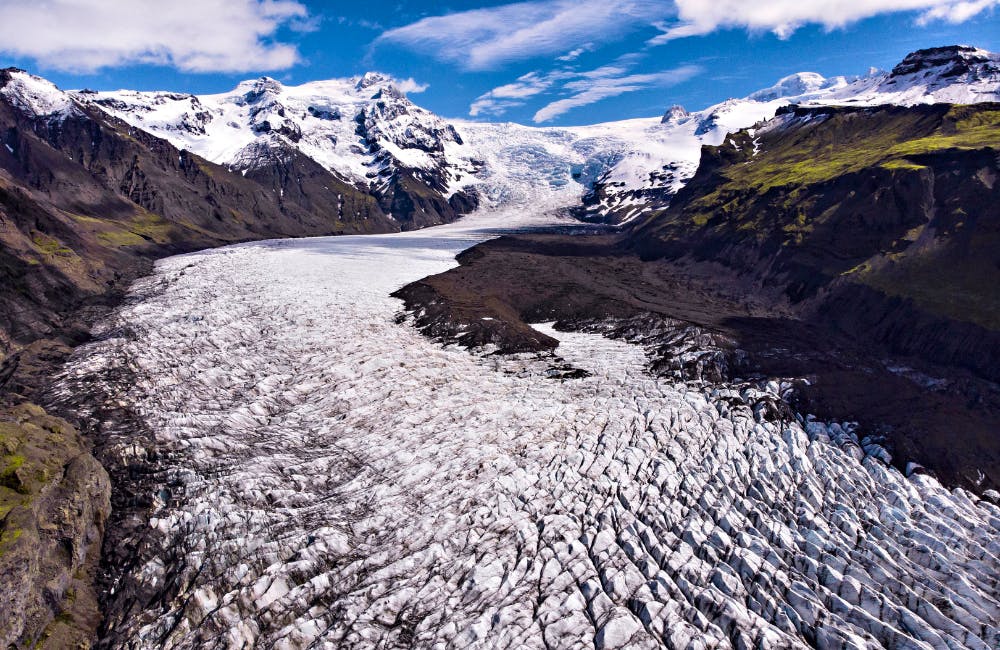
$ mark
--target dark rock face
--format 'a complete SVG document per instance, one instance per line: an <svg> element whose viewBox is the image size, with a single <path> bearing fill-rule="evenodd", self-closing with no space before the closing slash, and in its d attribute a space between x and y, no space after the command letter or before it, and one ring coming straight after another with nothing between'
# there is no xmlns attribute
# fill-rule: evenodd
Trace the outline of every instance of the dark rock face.
<svg viewBox="0 0 1000 650"><path fill-rule="evenodd" d="M608 224L620 224L624 220L634 215L637 206L667 206L674 195L678 179L683 176L683 171L678 163L670 163L658 169L651 170L648 175L650 187L641 189L623 190L624 183L606 181L603 177L599 178L592 184L591 188L582 198L580 205L573 210L573 216L585 222Z"/></svg>
<svg viewBox="0 0 1000 650"><path fill-rule="evenodd" d="M678 121L681 119L689 116L688 112L682 105L672 105L665 113L661 119L661 123L670 123Z"/></svg>
<svg viewBox="0 0 1000 650"><path fill-rule="evenodd" d="M995 246L1000 239L1000 221L995 206L1000 197L997 129L993 125L1000 117L1000 106L986 104L974 107L927 106L911 108L841 109L788 109L781 117L789 126L770 130L759 140L756 154L746 134L735 134L720 148L706 148L698 174L676 197L669 208L638 225L630 236L634 247L642 256L711 261L780 291L803 314L831 320L854 336L871 338L895 353L919 355L935 362L966 367L994 381L1000 378L1000 363L993 351L1000 343L1000 295L997 291ZM835 140L838 148L824 160L821 153Z"/></svg>
<svg viewBox="0 0 1000 650"><path fill-rule="evenodd" d="M110 481L106 472L88 451L79 434L65 421L48 415L38 406L23 405L0 411L0 539L0 635L0 643L6 648L49 648L88 647L101 616L92 582L99 560L104 527L110 512Z"/></svg>
<svg viewBox="0 0 1000 650"><path fill-rule="evenodd" d="M475 208L477 200L473 194L461 192L448 196L448 163L444 155L445 144L449 142L462 143L461 137L451 125L425 114L422 119L414 119L403 126L399 118L424 112L412 104L404 95L390 86L380 89L374 97L375 101L358 113L356 131L379 163L379 168L372 176L372 193L377 196L382 210L394 218L403 231L451 222ZM386 140L403 149L415 150L425 153L432 164L429 168L408 166L379 145L379 140ZM359 89L385 80L378 75L366 75L359 83Z"/></svg>
<svg viewBox="0 0 1000 650"><path fill-rule="evenodd" d="M477 202L475 195L459 192L448 199L428 181L431 177L420 170L397 169L388 173L378 192L380 196L380 204L383 210L398 220L402 230L409 230L451 222L458 218L464 212L473 210Z"/></svg>
<svg viewBox="0 0 1000 650"><path fill-rule="evenodd" d="M1000 67L991 62L990 58L973 47L956 45L918 50L907 55L891 72L890 78L913 74L940 67L942 77L952 77L966 74L980 66L984 72L1000 74Z"/></svg>

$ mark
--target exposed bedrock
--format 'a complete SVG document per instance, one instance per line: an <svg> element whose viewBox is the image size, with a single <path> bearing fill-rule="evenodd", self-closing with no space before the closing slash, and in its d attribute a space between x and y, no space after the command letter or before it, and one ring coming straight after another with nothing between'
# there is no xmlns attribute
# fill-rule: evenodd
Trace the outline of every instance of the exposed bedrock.
<svg viewBox="0 0 1000 650"><path fill-rule="evenodd" d="M110 480L104 468L91 456L78 432L64 420L47 415L40 407L28 404L0 410L0 585L0 647L18 649L88 647L101 617L93 579L98 570L102 539L110 508Z"/></svg>

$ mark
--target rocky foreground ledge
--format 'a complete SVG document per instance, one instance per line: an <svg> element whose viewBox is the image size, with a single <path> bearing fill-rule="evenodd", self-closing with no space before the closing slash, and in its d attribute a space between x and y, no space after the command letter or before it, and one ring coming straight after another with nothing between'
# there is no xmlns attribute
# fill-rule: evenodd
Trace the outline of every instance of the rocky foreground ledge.
<svg viewBox="0 0 1000 650"><path fill-rule="evenodd" d="M89 452L79 433L64 420L49 415L37 405L25 404L11 408L0 408L0 515L3 523L0 533L0 585L0 646L7 648L63 648L88 647L101 617L93 581L98 566L105 524L110 514L110 481L107 473Z"/></svg>

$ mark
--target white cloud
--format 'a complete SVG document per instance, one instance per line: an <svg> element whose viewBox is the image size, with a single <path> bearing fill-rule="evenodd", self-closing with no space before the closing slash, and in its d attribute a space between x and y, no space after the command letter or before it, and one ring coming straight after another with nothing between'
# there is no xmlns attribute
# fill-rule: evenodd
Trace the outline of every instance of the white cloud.
<svg viewBox="0 0 1000 650"><path fill-rule="evenodd" d="M533 119L537 123L548 121L573 109L595 103L601 100L635 91L668 86L687 80L701 71L697 66L686 66L659 72L639 74L629 74L629 69L634 62L632 57L621 57L616 62L592 70L582 71L562 68L543 73L536 71L522 76L512 83L500 86L478 97L470 107L470 116L489 115L500 115L513 108L525 105L529 99L547 93L562 94L562 98L548 103L536 112Z"/></svg>
<svg viewBox="0 0 1000 650"><path fill-rule="evenodd" d="M190 72L238 72L286 69L301 59L294 45L272 41L281 26L305 31L316 27L300 0L127 0L34 0L22 3L0 1L0 24L3 28L0 53L34 59L41 67L79 72L90 72L101 68L140 63L166 65Z"/></svg>
<svg viewBox="0 0 1000 650"><path fill-rule="evenodd" d="M484 95L473 102L470 106L469 111L469 115L474 117L484 115L498 116L502 115L512 108L515 108L524 105L525 101L513 100L501 100L492 98L487 95Z"/></svg>
<svg viewBox="0 0 1000 650"><path fill-rule="evenodd" d="M488 115L500 115L511 108L523 105L527 99L543 93L550 89L558 81L574 74L563 72L551 72L543 75L536 71L519 77L515 82L497 87L479 97L471 104L469 111L470 116Z"/></svg>
<svg viewBox="0 0 1000 650"><path fill-rule="evenodd" d="M375 43L393 43L424 53L467 70L497 69L507 63L539 56L552 56L565 63L602 44L620 40L635 30L657 27L664 33L648 42L655 45L686 36L704 35L721 28L743 28L753 31L770 31L785 39L804 24L819 24L831 29L880 14L899 12L919 12L918 22L945 20L955 23L963 22L1000 4L1000 0L757 0L753 2L746 0L532 0L429 17L382 33Z"/></svg>
<svg viewBox="0 0 1000 650"><path fill-rule="evenodd" d="M663 0L535 0L424 18L414 23L384 32L375 43L392 43L430 54L440 60L455 64L467 70L495 69L505 63L543 55L556 55L586 43L610 42L619 39L631 31L673 14L671 3Z"/></svg>
<svg viewBox="0 0 1000 650"><path fill-rule="evenodd" d="M393 84L396 88L405 94L415 94L424 92L429 86L429 84L416 82L413 78L407 78L405 79L394 79Z"/></svg>
<svg viewBox="0 0 1000 650"><path fill-rule="evenodd" d="M927 10L923 13L918 22L925 24L933 20L943 20L953 23L962 23L985 11L1000 5L1000 0L976 0L972 1L961 1L947 2Z"/></svg>
<svg viewBox="0 0 1000 650"><path fill-rule="evenodd" d="M568 62L576 60L580 56L593 48L592 44L587 44L574 49L562 56L557 57L557 61Z"/></svg>
<svg viewBox="0 0 1000 650"><path fill-rule="evenodd" d="M963 22L987 10L1000 5L1000 0L760 0L753 3L742 0L676 0L677 18L657 25L664 33L649 42L654 45L682 37L708 34L720 28L744 28L754 31L770 31L785 39L804 24L818 24L830 29L842 27L853 22L881 14L910 11L921 11L918 22L925 23L931 20L945 20L955 23Z"/></svg>
<svg viewBox="0 0 1000 650"><path fill-rule="evenodd" d="M670 70L653 73L621 75L616 73L612 65L593 72L589 76L566 83L564 88L575 93L568 97L549 103L536 112L532 119L536 123L546 122L567 112L572 109L592 104L605 99L636 91L659 87L665 87L686 81L699 73L701 69L696 66L685 66ZM605 74L594 74L604 69Z"/></svg>

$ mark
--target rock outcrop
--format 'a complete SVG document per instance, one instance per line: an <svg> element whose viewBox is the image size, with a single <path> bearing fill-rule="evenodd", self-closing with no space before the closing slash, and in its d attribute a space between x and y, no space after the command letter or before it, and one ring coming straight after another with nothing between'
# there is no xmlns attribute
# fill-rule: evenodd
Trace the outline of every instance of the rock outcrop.
<svg viewBox="0 0 1000 650"><path fill-rule="evenodd" d="M0 411L0 585L0 646L7 648L53 648L88 647L102 618L92 581L98 565L105 523L110 511L110 481L106 472L91 454L78 432L66 421L46 414L40 407L27 404Z"/></svg>

